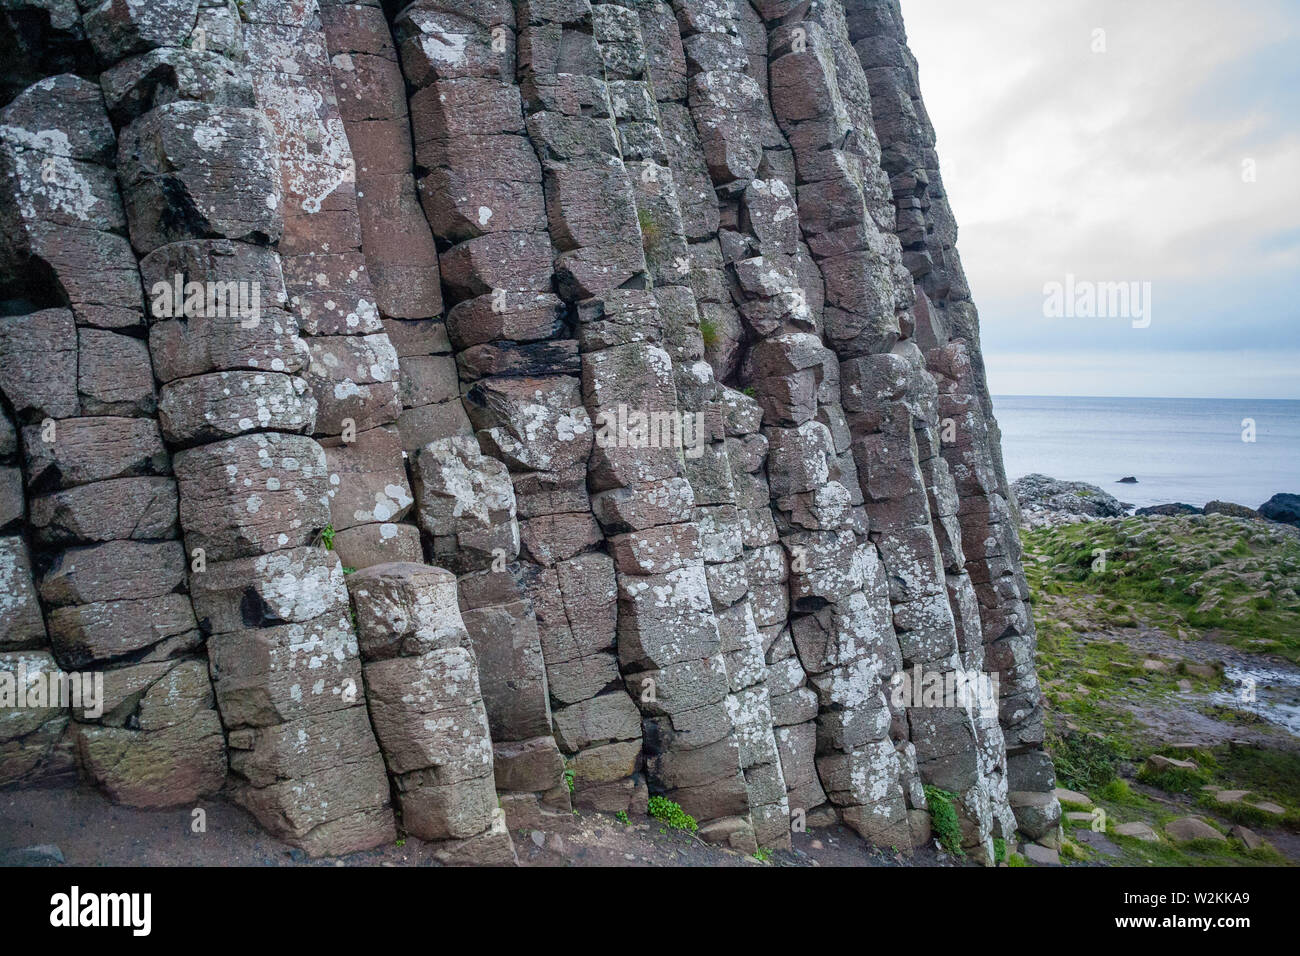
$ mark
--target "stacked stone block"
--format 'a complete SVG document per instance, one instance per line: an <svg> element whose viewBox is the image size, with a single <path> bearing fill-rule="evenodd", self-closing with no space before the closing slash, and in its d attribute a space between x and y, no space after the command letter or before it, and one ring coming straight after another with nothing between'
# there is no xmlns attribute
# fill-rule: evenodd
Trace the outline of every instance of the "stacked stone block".
<svg viewBox="0 0 1300 956"><path fill-rule="evenodd" d="M247 59L244 14L226 3L136 5L109 0L85 15L86 28L106 69L102 82L111 116L119 129L118 167L131 238L147 290L166 285L241 283L258 291L261 308L233 315L202 306L170 313L156 307L148 341L160 392L164 435L176 452L180 521L193 572L190 581L200 625L207 637L213 681L227 739L234 794L268 830L319 855L365 848L392 839L393 823L384 768L367 716L341 566L336 556L312 545L329 522L329 482L324 451L313 439L320 404L307 375L314 356L298 336L297 303L290 301L276 244L285 236L281 147L267 115L258 109ZM272 52L290 76L292 62L281 50Z"/></svg>
<svg viewBox="0 0 1300 956"><path fill-rule="evenodd" d="M450 858L471 854L481 862L514 862L513 844L503 824L505 812L498 807L493 768L493 750L474 651L459 612L455 575L417 562L378 564L350 576L348 585L356 617L370 713L387 765L405 832L428 841L448 842L439 853Z"/></svg>
<svg viewBox="0 0 1300 956"><path fill-rule="evenodd" d="M1060 816L1051 798L1055 775L1042 749L1043 719L1033 655L1036 642L1023 572L1014 509L1001 458L1000 438L989 395L979 343L978 318L955 244L957 229L940 173L934 133L920 96L916 61L909 50L898 3L891 0L865 0L847 6L850 35L869 82L883 169L889 175L903 260L916 286L915 337L939 390L939 416L952 423L952 439L940 450L955 479L957 501L955 510L966 544L965 569L974 592L988 665L998 671L1002 696L1001 728L1006 744L996 740L989 749L1005 751L1006 781L1021 828L1035 838L1049 831Z"/></svg>
<svg viewBox="0 0 1300 956"><path fill-rule="evenodd" d="M968 850L987 861L993 836L1048 837L1058 818L1034 671L1032 621L968 288L896 0L422 1L401 5L371 0L101 0L45 8L42 51L23 33L0 124L0 219L13 239L0 253L0 669L106 668L106 712L40 706L0 713L0 785L89 777L119 800L150 805L192 801L223 782L274 833L315 853L348 852L392 837L394 804L406 832L434 841L444 862L515 862L507 827L539 828L572 806L641 812L648 790L682 803L706 839L744 851L786 844L791 825L842 820L876 843L904 846L929 836L922 781L954 791ZM1002 683L1000 714L896 700L889 678L914 665L933 675L993 669Z"/></svg>
<svg viewBox="0 0 1300 956"><path fill-rule="evenodd" d="M3 564L8 581L4 669L14 673L21 664L52 706L5 712L3 777L10 780L67 774L73 747L88 778L119 802L142 806L186 804L220 789L225 777L225 743L214 705L203 642L186 587L186 556L177 535L173 471L159 426L159 404L147 345L139 274L125 232L126 220L111 165L117 143L97 85L74 76L62 75L43 79L20 94L0 113L0 159L4 172L3 217L12 240L4 268L10 288L38 302L67 304L0 320L0 391L18 419L19 431L8 430L11 459L21 453L22 467L5 470L9 529L24 518L23 477L30 500L34 553L21 535L3 538ZM56 698L52 678L80 691L80 698Z"/></svg>
<svg viewBox="0 0 1300 956"><path fill-rule="evenodd" d="M410 111L417 166L427 170L417 184L427 226L439 242L452 244L441 253L440 267L450 309L446 322L464 407L470 414L465 433L433 441L418 453L415 464L421 522L432 559L461 575L461 610L479 656L503 804L516 820L536 820L545 809L569 809L563 759L553 737L545 646L545 614L535 589L529 586L532 562L520 561L520 501L535 502L528 515L553 513L547 503L585 504L575 468L590 437L587 422L573 418L565 378L546 374L565 370L565 345L540 342L556 329L555 298L546 294L545 235L541 228L540 172L522 134L523 120L513 79L513 19L507 4L483 4L469 8L424 3L410 5L395 24L404 71L411 88ZM463 59L441 48L450 33L462 37L474 52ZM461 481L467 481L484 496L476 508L460 505Z"/></svg>

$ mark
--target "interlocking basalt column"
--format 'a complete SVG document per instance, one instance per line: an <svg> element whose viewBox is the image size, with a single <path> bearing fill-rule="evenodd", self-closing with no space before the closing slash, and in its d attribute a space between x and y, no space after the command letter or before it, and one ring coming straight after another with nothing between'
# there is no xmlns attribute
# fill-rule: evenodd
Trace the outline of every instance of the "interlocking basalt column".
<svg viewBox="0 0 1300 956"><path fill-rule="evenodd" d="M1050 795L1055 783L1051 761L1042 749L1044 724L1034 660L1036 642L1027 585L1021 568L1014 499L1009 490L1001 457L1001 444L980 352L978 318L955 244L957 229L940 173L934 133L920 95L916 61L909 49L897 0L856 0L848 5L848 25L855 49L869 80L883 168L889 174L903 259L916 285L916 339L939 386L939 414L953 425L953 437L940 449L954 476L959 500L956 511L966 544L965 566L977 597L987 662L1000 676L1002 731L1006 739L1006 782L1021 828L1034 838L1050 830L1060 815Z"/></svg>
<svg viewBox="0 0 1300 956"><path fill-rule="evenodd" d="M632 414L676 420L678 405L671 357L661 346L665 325L650 285L634 193L621 154L590 5L579 2L558 5L518 4L519 72L529 135L541 161L557 291L577 316L584 404L601 431L587 476L596 515L609 538L618 580L618 657L624 681L642 710L650 784L705 823L736 818L707 831L723 838L752 827L738 744L727 709L728 681L695 522L693 492L684 471L680 449L670 440L641 441L627 427Z"/></svg>
<svg viewBox="0 0 1300 956"><path fill-rule="evenodd" d="M225 777L225 743L214 705L204 645L186 587L186 559L175 525L175 483L158 421L159 405L147 346L140 281L111 164L116 144L98 85L63 74L40 81L15 98L0 114L0 161L7 190L0 197L0 218L10 239L3 268L5 284L20 299L62 307L4 317L0 338L0 390L18 418L35 547L33 554L53 657L39 649L4 656L7 671L17 664L61 680L60 666L80 688L67 725L68 707L6 712L6 765L0 774L9 779L65 771L74 746L86 776L115 800L139 806L183 805L220 789ZM8 615L4 648L37 648L45 643L24 539L3 538ZM23 518L22 482L18 482L10 517ZM53 686L42 693L53 704Z"/></svg>
<svg viewBox="0 0 1300 956"><path fill-rule="evenodd" d="M691 416L692 428L684 432L684 470L696 499L692 515L698 527L709 592L718 626L729 689L726 703L740 747L740 761L750 802L750 825L725 820L706 828L703 837L745 847L752 840L763 846L785 846L789 839L789 810L773 727L762 637L755 622L748 571L744 558L744 523L737 505L726 441L726 418L733 402L745 397L720 385L708 361L699 308L691 282L688 245L652 80L647 69L647 54L639 16L630 8L608 3L593 5L593 22L616 122L619 149L633 186L644 253L664 328L663 345L672 360L678 407Z"/></svg>
<svg viewBox="0 0 1300 956"><path fill-rule="evenodd" d="M557 335L559 300L551 294L539 168L523 134L523 117L514 76L514 16L509 4L416 3L405 9L394 25L408 84L420 203L434 238L441 244L440 265L448 311L447 330L471 437L441 441L448 463L466 470L491 499L486 506L453 514L456 476L425 450L416 459L422 520L439 560L461 575L461 608L480 655L480 672L495 744L498 790L513 825L535 825L543 814L570 808L561 753L554 735L552 707L589 699L610 681L582 687L585 675L556 649L573 643L568 620L584 617L585 636L598 633L606 596L598 556L583 556L598 542L581 478L592 430L578 399L576 344ZM597 763L569 767L590 786L629 777L633 768L596 780ZM573 588L573 568L595 576L589 596ZM465 40L464 58L443 48L450 34Z"/></svg>
<svg viewBox="0 0 1300 956"><path fill-rule="evenodd" d="M192 569L190 584L200 625L207 634L212 676L229 746L234 795L273 833L316 854L342 853L389 841L394 831L386 774L367 715L342 569L337 556L312 544L329 522L329 482L324 451L309 436L316 427L318 406L303 372L312 357L298 336L276 247L284 232L279 146L269 121L256 107L240 13L228 3L133 5L110 0L86 14L87 29L104 63L115 64L101 77L110 113L119 128L118 168L129 228L155 320L149 336L165 436L176 452L180 518ZM187 291L198 288L199 296L186 308Z"/></svg>
<svg viewBox="0 0 1300 956"><path fill-rule="evenodd" d="M943 555L935 533L938 527L954 558L959 549L950 515L931 513L927 476L937 504L945 498L941 470L927 466L935 447L934 387L911 336L911 287L892 233L893 207L873 130L867 84L849 42L839 4L817 3L794 11L776 4L769 11L772 104L796 157L800 224L825 285L824 335L842 363L840 389L873 541L881 554L902 664L944 676L962 668ZM984 778L973 708L955 700L942 707L901 706L895 715L913 746L922 779L958 794L958 808L966 823L964 841L991 857L992 787ZM899 750L905 766L910 763L911 751Z"/></svg>

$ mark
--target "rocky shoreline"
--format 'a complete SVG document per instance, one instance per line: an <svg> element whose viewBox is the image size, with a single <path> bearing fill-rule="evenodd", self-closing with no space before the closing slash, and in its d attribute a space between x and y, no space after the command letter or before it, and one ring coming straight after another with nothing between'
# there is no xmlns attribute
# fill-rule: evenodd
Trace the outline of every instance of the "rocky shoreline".
<svg viewBox="0 0 1300 956"><path fill-rule="evenodd" d="M1277 493L1257 508L1251 508L1234 502L1213 500L1200 507L1178 501L1139 508L1119 499L1097 486L1083 482L1058 479L1038 473L1032 473L1015 480L1011 486L1019 505L1020 525L1028 529L1127 516L1160 516L1225 514L1232 517L1273 522L1300 527L1300 494ZM1119 481L1130 484L1135 482L1126 478Z"/></svg>

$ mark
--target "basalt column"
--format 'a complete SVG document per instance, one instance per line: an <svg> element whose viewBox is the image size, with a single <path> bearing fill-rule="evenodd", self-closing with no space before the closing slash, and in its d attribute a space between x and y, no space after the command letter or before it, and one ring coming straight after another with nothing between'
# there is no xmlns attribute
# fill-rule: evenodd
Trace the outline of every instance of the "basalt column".
<svg viewBox="0 0 1300 956"><path fill-rule="evenodd" d="M388 561L421 562L423 555L403 460L432 440L468 431L442 315L442 301L435 243L417 199L405 86L389 26L378 3L322 3L320 7L338 111L349 143L354 180L360 249L380 320L397 357L401 412L394 425L367 431L350 450L344 444L326 453L339 459L339 483L332 506L334 545L345 565L360 569Z"/></svg>
<svg viewBox="0 0 1300 956"><path fill-rule="evenodd" d="M745 18L736 4L675 4L687 60L689 108L719 202L718 260L742 320L740 375L753 386L763 410L769 489L779 542L765 549L774 563L788 570L791 629L776 636L770 652L786 693L797 692L806 680L805 713L816 720L813 736L789 732L790 743L815 740L820 783L846 821L877 842L911 844L900 760L889 737L890 713L881 685L898 653L882 602L883 579L873 547L865 540L867 526L838 398L838 371L833 354L816 337L821 309L821 279L800 240L790 152L768 109L764 91L766 76L765 42L753 50L752 34L766 35L750 10Z"/></svg>
<svg viewBox="0 0 1300 956"><path fill-rule="evenodd" d="M523 134L523 115L514 78L514 16L509 4L416 3L406 8L394 24L408 85L420 204L440 251L448 334L467 418L467 437L447 438L420 451L416 464L421 520L436 560L460 574L462 613L477 648L494 743L498 790L512 826L536 826L544 814L571 808L563 758L553 732L552 707L589 699L610 682L584 683L583 667L557 655L574 644L569 620L597 643L602 622L612 615L612 582L602 579L601 555L586 555L598 542L581 478L592 432L578 395L575 343L559 336L559 300L549 293L548 244L542 212L541 172ZM584 776L586 789L630 777L633 767L598 779L596 762L579 765L574 751L571 780ZM467 508L461 488L466 480L484 491L481 506ZM585 577L591 584L587 595L573 585ZM621 732L615 712L610 732Z"/></svg>
<svg viewBox="0 0 1300 956"><path fill-rule="evenodd" d="M934 387L909 336L911 291L891 230L893 209L878 161L866 82L849 45L840 6L816 3L798 11L769 10L772 103L796 156L800 225L825 283L824 335L842 362L840 389L874 543L883 562L894 628L905 667L933 672L941 680L962 667L942 556L930 508L926 466L935 451ZM993 813L989 784L980 765L974 711L960 699L920 708L912 699L899 708L923 779L958 794L958 807L966 825L963 841L989 855ZM952 522L940 526L949 540Z"/></svg>
<svg viewBox="0 0 1300 956"><path fill-rule="evenodd" d="M709 592L718 625L729 690L726 702L738 741L750 807L749 826L732 818L705 828L704 837L742 847L755 841L764 846L786 846L789 838L789 806L774 733L762 638L756 623L744 545L747 524L739 509L726 442L727 413L746 397L720 385L710 364L704 360L706 347L698 305L690 283L688 243L655 95L639 16L627 7L608 3L593 5L593 23L616 120L617 142L634 190L644 253L664 327L663 346L671 357L679 408L689 416L680 423L685 473L695 497L693 517L698 527Z"/></svg>
<svg viewBox="0 0 1300 956"><path fill-rule="evenodd" d="M903 249L903 260L916 284L916 339L939 386L939 415L952 423L952 434L941 450L956 480L960 502L957 511L966 545L966 568L974 585L988 664L1000 677L1002 729L1006 739L1008 784L1019 826L1032 836L1041 836L1053 827L1060 814L1050 794L1055 782L1050 760L1042 750L1043 718L1034 660L1035 638L1011 497L1001 459L1000 438L988 392L979 342L978 318L955 245L957 229L940 173L934 133L920 95L916 61L908 48L899 5L893 0L856 0L848 5L849 30L870 85L883 168L889 175L897 213L896 232Z"/></svg>
<svg viewBox="0 0 1300 956"><path fill-rule="evenodd" d="M158 422L159 406L147 344L140 279L111 165L117 145L97 84L62 74L42 80L20 94L0 114L0 221L8 238L1 268L10 307L58 306L0 318L0 391L18 421L6 455L21 455L31 509L32 559L23 536L0 537L0 566L6 579L1 666L15 678L23 667L31 686L17 688L29 701L6 701L0 735L0 780L48 778L68 772L74 747L86 777L119 802L142 806L184 805L219 790L225 780L225 744L214 704L204 644L187 590L185 553L177 535L175 480ZM17 469L6 469L6 527L24 518L23 481ZM33 565L39 584L40 604L32 587Z"/></svg>
<svg viewBox="0 0 1300 956"><path fill-rule="evenodd" d="M393 821L384 766L369 722L341 565L336 556L312 544L329 522L329 483L324 451L310 436L317 424L318 405L304 372L312 358L299 338L276 247L284 232L282 179L275 131L256 103L246 56L243 17L230 4L127 4L111 0L85 14L87 29L103 62L115 64L101 76L110 114L119 128L118 166L130 232L147 290L180 287L181 309L158 297L149 336L165 437L178 450L174 459L195 610L207 638L216 697L227 736L235 795L269 831L316 854L348 852L392 839ZM235 293L240 308L217 308L218 290ZM187 308L184 290L202 290Z"/></svg>
<svg viewBox="0 0 1300 956"><path fill-rule="evenodd" d="M738 742L727 706L728 678L693 511L696 502L677 441L648 434L649 422L673 422L679 413L672 358L662 346L665 323L650 285L633 188L621 157L601 52L594 38L591 7L586 2L518 4L519 72L529 136L541 162L557 292L577 315L584 404L600 428L588 475L595 513L609 539L618 581L618 660L627 688L642 709L649 783L703 822L725 821L705 831L727 840L749 828L749 798L741 768Z"/></svg>

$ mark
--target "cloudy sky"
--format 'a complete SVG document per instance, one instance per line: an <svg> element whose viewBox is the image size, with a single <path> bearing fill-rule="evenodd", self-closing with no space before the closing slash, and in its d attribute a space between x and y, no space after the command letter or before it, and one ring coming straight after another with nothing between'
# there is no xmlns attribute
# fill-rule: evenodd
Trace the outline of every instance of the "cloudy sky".
<svg viewBox="0 0 1300 956"><path fill-rule="evenodd" d="M937 132L942 169L960 229L959 248L981 316L983 345L994 394L1300 398L1300 2L1276 0L901 0L911 46L918 59L923 96ZM1065 281L1068 273L1077 282L1150 282L1149 326L1139 317L1045 317L1044 283Z"/></svg>

